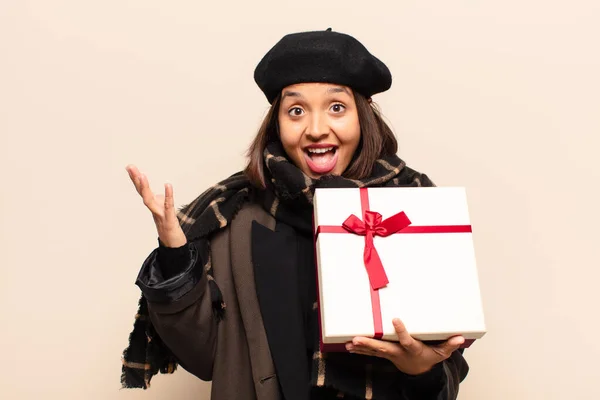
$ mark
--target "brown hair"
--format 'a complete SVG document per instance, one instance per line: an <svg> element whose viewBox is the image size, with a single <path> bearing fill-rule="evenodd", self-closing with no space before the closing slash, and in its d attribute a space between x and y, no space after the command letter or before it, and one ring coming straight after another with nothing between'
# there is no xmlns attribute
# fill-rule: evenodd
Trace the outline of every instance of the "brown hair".
<svg viewBox="0 0 600 400"><path fill-rule="evenodd" d="M396 154L398 147L397 141L391 129L384 120L376 105L358 93L353 91L356 104L361 132L361 139L350 164L342 176L351 179L363 179L370 175L375 161L379 158ZM278 117L280 102L279 95L272 104L247 152L248 161L244 172L253 185L260 188L265 188L264 160L263 153L268 143L279 140Z"/></svg>

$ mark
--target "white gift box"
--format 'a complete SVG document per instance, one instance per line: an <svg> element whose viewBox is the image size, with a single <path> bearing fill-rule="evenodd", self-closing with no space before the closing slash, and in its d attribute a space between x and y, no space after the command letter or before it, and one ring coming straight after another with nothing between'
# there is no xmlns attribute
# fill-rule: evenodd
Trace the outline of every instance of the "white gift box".
<svg viewBox="0 0 600 400"><path fill-rule="evenodd" d="M321 337L322 350L333 349L357 336L381 338L385 340L398 341L392 322L393 318L400 318L413 338L425 341L447 339L455 335L462 335L466 340L465 348L486 333L466 192L462 187L411 187L407 188L331 189L316 189L314 199L314 221ZM408 227L386 237L374 236L372 243L381 261L388 283L377 291L372 288L364 259L366 236L352 232L341 226L351 214L364 220L363 209L379 213L383 220L403 212L410 221Z"/></svg>

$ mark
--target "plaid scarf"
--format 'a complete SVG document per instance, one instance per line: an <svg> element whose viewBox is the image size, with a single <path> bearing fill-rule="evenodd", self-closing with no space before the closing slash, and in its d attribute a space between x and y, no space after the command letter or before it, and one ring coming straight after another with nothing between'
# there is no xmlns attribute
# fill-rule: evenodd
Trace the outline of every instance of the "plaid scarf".
<svg viewBox="0 0 600 400"><path fill-rule="evenodd" d="M312 200L315 188L367 187L419 186L435 186L427 176L409 168L395 155L382 157L375 162L371 175L363 180L353 180L338 176L325 176L316 180L309 177L288 160L280 143L274 141L265 148L264 156L268 186L266 190L258 190L250 184L243 172L238 172L207 190L190 203L179 210L178 219L189 242L195 242L199 249L204 248L208 255L211 235L227 226L244 204L252 198L259 198L265 210L278 220L306 229L311 229ZM121 383L124 388L148 388L152 377L158 373L173 373L177 367L177 360L156 332L148 316L147 300L141 295L132 331L129 337L129 345L123 352ZM348 354L330 354L326 356L316 352L313 358L312 385L334 387L348 394L364 396L365 387L376 386L374 379L398 372L390 362L373 359L363 360L355 355L350 359ZM212 276L212 264L209 256L203 268L207 273L214 316L219 320L224 317L225 305L220 291Z"/></svg>

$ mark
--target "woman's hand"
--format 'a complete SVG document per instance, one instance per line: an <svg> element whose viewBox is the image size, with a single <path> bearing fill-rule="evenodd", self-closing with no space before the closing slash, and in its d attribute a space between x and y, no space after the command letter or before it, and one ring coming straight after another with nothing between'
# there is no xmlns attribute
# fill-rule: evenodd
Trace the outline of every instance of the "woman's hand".
<svg viewBox="0 0 600 400"><path fill-rule="evenodd" d="M399 319L395 319L393 323L400 343L392 342L360 337L354 338L354 340L346 345L347 350L354 353L385 358L389 360L401 371L410 375L419 375L429 371L437 364L450 357L452 353L460 347L464 342L464 338L460 336L453 337L441 344L436 346L429 346L411 337L407 331L404 325Z"/></svg>
<svg viewBox="0 0 600 400"><path fill-rule="evenodd" d="M177 218L174 206L173 189L170 184L165 184L165 191L164 195L154 195L149 186L147 177L143 174L133 165L128 165L126 169L139 195L142 197L144 205L151 211L157 230L160 241L167 247L177 248L186 244L187 240Z"/></svg>

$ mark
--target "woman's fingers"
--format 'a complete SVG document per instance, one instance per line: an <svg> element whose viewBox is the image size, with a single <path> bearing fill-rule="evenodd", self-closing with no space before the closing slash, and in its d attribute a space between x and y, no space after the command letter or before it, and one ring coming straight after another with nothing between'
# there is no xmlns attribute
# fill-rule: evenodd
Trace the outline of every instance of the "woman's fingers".
<svg viewBox="0 0 600 400"><path fill-rule="evenodd" d="M176 215L174 203L173 188L171 184L167 183L165 186L164 207L165 213L165 218L168 224L179 223L176 217Z"/></svg>
<svg viewBox="0 0 600 400"><path fill-rule="evenodd" d="M132 181L135 187L137 192L141 195L141 183L140 178L141 174L140 173L136 166L132 165L128 165L126 168L127 171L131 181Z"/></svg>
<svg viewBox="0 0 600 400"><path fill-rule="evenodd" d="M140 174L140 194L143 200L144 205L154 214L160 214L161 212L160 208L156 206L155 197L149 185L148 179L144 174Z"/></svg>
<svg viewBox="0 0 600 400"><path fill-rule="evenodd" d="M460 346L464 343L465 339L461 336L454 336L441 344L436 346L432 346L433 351L438 354L441 360L445 360L451 356L453 352L460 348Z"/></svg>
<svg viewBox="0 0 600 400"><path fill-rule="evenodd" d="M157 205L154 194L150 188L148 180L146 176L140 172L136 166L129 164L126 168L130 178L134 185L138 194L142 197L144 205L154 214L157 215L161 214L161 209Z"/></svg>
<svg viewBox="0 0 600 400"><path fill-rule="evenodd" d="M164 204L165 210L174 208L173 189L171 184L167 183L166 185L165 183L165 189Z"/></svg>
<svg viewBox="0 0 600 400"><path fill-rule="evenodd" d="M353 347L350 351L351 353L363 355L368 356L377 356L377 351L373 349L364 347Z"/></svg>
<svg viewBox="0 0 600 400"><path fill-rule="evenodd" d="M397 318L393 320L393 325L395 329L400 345L404 348L404 350L412 354L417 354L422 351L422 343L414 339L408 332L405 326L401 320Z"/></svg>
<svg viewBox="0 0 600 400"><path fill-rule="evenodd" d="M346 344L346 349L351 352L355 353L375 356L383 358L391 359L399 354L402 348L397 343L376 339L361 337L355 337L352 342Z"/></svg>

